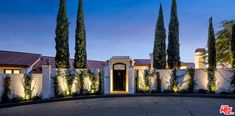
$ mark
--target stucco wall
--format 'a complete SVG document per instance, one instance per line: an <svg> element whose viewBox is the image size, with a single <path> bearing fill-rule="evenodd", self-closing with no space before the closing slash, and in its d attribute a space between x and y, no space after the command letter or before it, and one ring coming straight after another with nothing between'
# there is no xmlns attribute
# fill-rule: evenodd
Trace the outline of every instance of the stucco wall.
<svg viewBox="0 0 235 116"><path fill-rule="evenodd" d="M173 70L155 70L160 73L161 84L162 86L162 91L170 89L171 86L170 86L172 82L172 77L171 79L172 71Z"/></svg>
<svg viewBox="0 0 235 116"><path fill-rule="evenodd" d="M233 72L229 69L217 69L215 74L216 82L216 93L219 93L225 91L229 92L232 91L231 85L230 84L232 75L233 77ZM208 90L207 69L196 69L195 72L194 79L196 84L195 85L195 89L196 91L200 89ZM169 90L172 86L173 77L172 74L172 70L155 70L160 73L160 77L161 81L162 91ZM187 90L190 77L187 70L185 70L181 69L183 70L178 70L176 74L178 75L177 81L179 89L180 90ZM142 86L144 85L144 70L139 70L139 85ZM156 78L152 77L150 82L151 82L150 86L151 90L156 90L156 84L157 86Z"/></svg>
<svg viewBox="0 0 235 116"><path fill-rule="evenodd" d="M10 84L11 93L9 97L11 98L19 96L20 97L24 97L25 93L24 95L24 74L13 74L9 75L11 79L11 86ZM42 75L40 74L33 74L32 77L32 89L31 87L32 92L32 96L40 96L42 92ZM2 95L3 91L3 78L7 77L6 76L6 74L0 74L0 95Z"/></svg>
<svg viewBox="0 0 235 116"><path fill-rule="evenodd" d="M33 74L32 77L33 77L32 81L32 85L31 88L33 91L32 92L32 96L41 96L42 92L42 74Z"/></svg>
<svg viewBox="0 0 235 116"><path fill-rule="evenodd" d="M208 84L207 86L208 81L207 77L207 73L206 69L197 69L196 71L195 69L195 74L194 79L196 82L195 89L197 90L201 89L208 90L208 86L207 88Z"/></svg>
<svg viewBox="0 0 235 116"><path fill-rule="evenodd" d="M67 89L68 90L66 78L66 73L68 73L67 69L60 69L60 74L58 74L58 69L53 68L51 71L51 77L53 77L54 78L57 74L57 78L59 89L59 94L63 95L67 95L68 93ZM75 74L75 78L73 82L71 90L72 94L75 93L79 93L80 91L80 83L79 81L81 72L85 69L77 69L75 70L70 70L71 72ZM83 80L84 91L88 91L91 92L92 90L91 85L92 87L92 81L90 77L89 79L89 75L88 77L84 77ZM51 97L54 97L54 90L53 92L54 87L53 83L54 83L53 81L55 80L51 79ZM94 70L95 74L100 72L99 71L99 70ZM97 81L98 85L99 79L97 79L98 83Z"/></svg>
<svg viewBox="0 0 235 116"><path fill-rule="evenodd" d="M233 72L229 69L217 69L215 76L216 74L216 91L218 92L227 91L231 91L232 89L231 85L230 84L232 78L231 77L233 76Z"/></svg>
<svg viewBox="0 0 235 116"><path fill-rule="evenodd" d="M231 77L233 76L233 72L229 69L217 69L215 74L216 80L216 93L219 93L223 91L231 91L232 89L230 85ZM10 75L11 79L11 84L10 88L12 92L11 93L10 98L12 98L16 96L24 97L24 87L23 83L24 79L23 80L24 76L23 74L12 74ZM207 87L208 80L207 79L207 71L202 69L196 69L195 72L194 79L196 83L195 88L195 90L201 89L208 90ZM33 78L32 83L32 96L41 96L43 92L42 89L44 84L43 83L42 78L43 80L43 75L41 74L33 74L32 77ZM172 70L155 70L160 73L160 75L162 86L162 91L167 90L171 88L173 78L172 77ZM177 73L178 77L177 79L178 85L180 89L187 89L188 87L188 80L190 76L189 75L186 70L178 70ZM0 74L0 95L2 95L3 89L3 78L5 78L7 74ZM84 85L88 87L88 89L91 85L91 81L89 78L85 78L84 81ZM151 81L152 86L150 87L152 90L156 90L156 79L152 78ZM142 80L140 82L144 83L144 70L139 70L139 76ZM62 79L63 80L59 80L60 86L64 86L64 80ZM51 92L53 92L53 88L51 88L51 87L53 83L52 81L49 88ZM52 69L51 73L49 74L51 75L55 74L55 69ZM109 87L105 89L108 89L108 91L110 86L103 85L105 86L103 87ZM105 75L110 75L107 71ZM109 83L103 83L106 84L111 84ZM78 90L74 90L72 91L76 91ZM111 68L106 68L109 69ZM0 99L1 101L1 96Z"/></svg>

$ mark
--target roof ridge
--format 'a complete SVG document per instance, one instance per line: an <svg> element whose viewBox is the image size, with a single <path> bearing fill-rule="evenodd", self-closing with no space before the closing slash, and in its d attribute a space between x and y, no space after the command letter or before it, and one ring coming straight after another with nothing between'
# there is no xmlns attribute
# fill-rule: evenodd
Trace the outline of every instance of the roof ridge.
<svg viewBox="0 0 235 116"><path fill-rule="evenodd" d="M107 62L105 61L93 60L86 59L88 60L86 61L90 61L101 62ZM52 56L42 56L42 57L46 58L44 57L49 58L56 58ZM74 58L70 58L69 60L74 60Z"/></svg>
<svg viewBox="0 0 235 116"><path fill-rule="evenodd" d="M105 61L94 60L88 60L86 61L90 61L101 62L107 62Z"/></svg>

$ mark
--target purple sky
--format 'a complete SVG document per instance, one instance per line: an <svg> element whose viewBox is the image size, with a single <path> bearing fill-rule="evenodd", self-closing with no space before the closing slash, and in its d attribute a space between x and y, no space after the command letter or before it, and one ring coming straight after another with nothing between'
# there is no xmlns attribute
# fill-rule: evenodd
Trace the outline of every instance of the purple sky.
<svg viewBox="0 0 235 116"><path fill-rule="evenodd" d="M117 55L126 55L136 59L141 58L149 58L149 54L152 52L153 46L155 26L159 8L159 4L161 1L163 5L165 24L167 31L168 27L170 12L171 0L84 0L84 6L85 20L87 35L87 45L88 59L97 60L106 60ZM55 56L55 41L54 43L55 33L56 18L58 7L58 0L2 0L0 6L0 50L20 51L38 53L49 56ZM194 52L196 48L205 47L207 40L208 20L210 16L213 16L215 29L217 30L221 27L220 22L223 20L235 19L235 0L178 0L178 13L180 24L180 41L181 57L182 61L190 62L194 62ZM74 55L75 26L78 2L78 0L67 0L68 16L70 23L70 49L71 59Z"/></svg>

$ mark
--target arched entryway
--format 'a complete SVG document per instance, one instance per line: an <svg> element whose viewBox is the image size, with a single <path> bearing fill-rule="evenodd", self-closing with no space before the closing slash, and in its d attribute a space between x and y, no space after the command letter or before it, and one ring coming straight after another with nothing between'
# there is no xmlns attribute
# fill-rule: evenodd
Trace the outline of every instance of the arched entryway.
<svg viewBox="0 0 235 116"><path fill-rule="evenodd" d="M113 65L113 91L126 91L126 64L121 63L117 63Z"/></svg>

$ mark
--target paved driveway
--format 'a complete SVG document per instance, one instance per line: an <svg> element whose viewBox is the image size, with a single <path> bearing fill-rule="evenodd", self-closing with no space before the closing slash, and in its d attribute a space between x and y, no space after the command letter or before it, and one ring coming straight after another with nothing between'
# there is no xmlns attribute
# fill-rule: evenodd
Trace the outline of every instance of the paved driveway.
<svg viewBox="0 0 235 116"><path fill-rule="evenodd" d="M122 98L108 98L90 99L69 101L52 103L39 104L33 105L21 106L9 108L0 109L0 116L216 116L220 115L219 112L220 105L225 104L235 107L235 99L221 99L199 98L173 97L124 97Z"/></svg>

